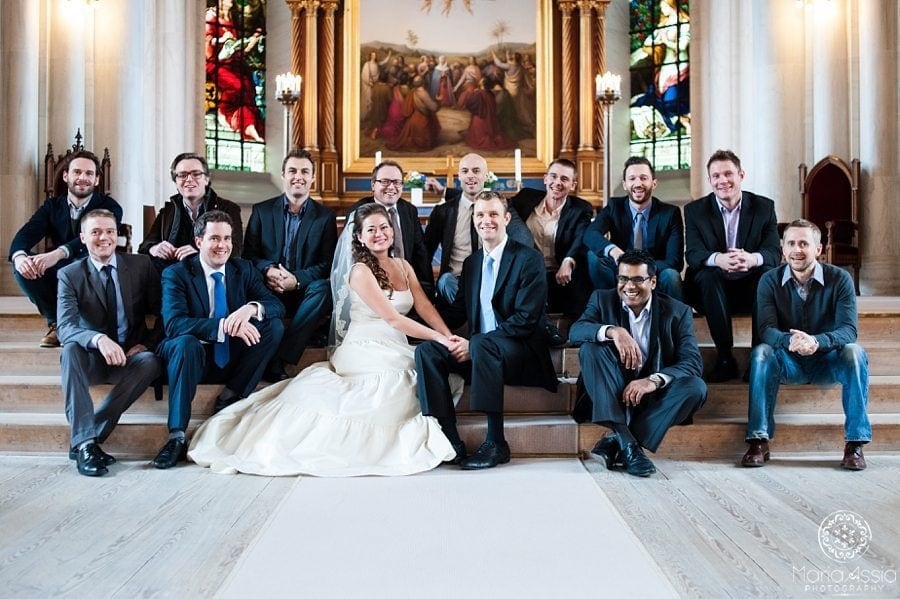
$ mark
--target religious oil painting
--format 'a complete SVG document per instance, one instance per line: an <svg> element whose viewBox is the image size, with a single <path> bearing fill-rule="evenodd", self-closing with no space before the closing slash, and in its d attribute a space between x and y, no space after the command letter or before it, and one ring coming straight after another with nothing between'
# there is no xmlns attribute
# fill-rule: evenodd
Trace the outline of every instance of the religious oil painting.
<svg viewBox="0 0 900 599"><path fill-rule="evenodd" d="M265 170L265 137L266 27L265 16L266 0L207 0L205 18L206 109L205 120L206 156L211 168L226 170L245 170L261 172Z"/></svg>
<svg viewBox="0 0 900 599"><path fill-rule="evenodd" d="M690 169L690 129L689 62L690 29L689 6L688 0L630 0L630 71L631 155L647 157L659 170Z"/></svg>
<svg viewBox="0 0 900 599"><path fill-rule="evenodd" d="M548 77L541 54L547 41L542 22L548 0L353 0L349 15L350 39L355 41L350 71L360 77L348 86L348 94L357 101L346 121L358 123L358 144L350 153L351 157L369 157L380 151L385 157L414 158L457 156L474 151L489 157L512 157L514 150L520 148L524 156L536 156L537 141L544 135L539 118L547 111L542 99Z"/></svg>

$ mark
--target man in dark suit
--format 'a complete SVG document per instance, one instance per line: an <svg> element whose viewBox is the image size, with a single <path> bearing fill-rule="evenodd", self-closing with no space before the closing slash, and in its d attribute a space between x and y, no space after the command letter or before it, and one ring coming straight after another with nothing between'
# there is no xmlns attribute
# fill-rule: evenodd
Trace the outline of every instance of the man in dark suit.
<svg viewBox="0 0 900 599"><path fill-rule="evenodd" d="M685 208L686 238L686 259L689 267L685 281L695 289L697 306L705 315L718 355L715 365L705 378L710 382L723 382L738 376L737 367L733 354L732 314L739 311L753 313L753 345L758 343L754 306L759 279L764 273L777 265L781 258L773 200L748 192L742 192L741 185L744 175L739 158L730 150L719 150L712 155L707 164L708 176L713 192L707 196L689 203Z"/></svg>
<svg viewBox="0 0 900 599"><path fill-rule="evenodd" d="M162 279L162 310L166 335L157 352L166 363L169 386L169 439L153 461L153 465L161 469L169 468L185 458L186 450L185 430L189 424L192 400L201 381L226 384L213 408L218 411L247 396L254 390L283 336L284 306L265 285L260 274L248 260L230 259L232 226L230 217L222 211L210 211L200 216L195 223L195 243L200 253L163 270Z"/></svg>
<svg viewBox="0 0 900 599"><path fill-rule="evenodd" d="M159 316L160 300L159 275L145 256L116 254L117 222L114 213L99 208L85 214L81 221L80 239L86 247L89 256L60 269L58 277L58 331L63 347L61 361L62 387L67 418L71 428L69 457L76 460L78 472L87 476L102 476L116 460L99 447L109 436L123 413L161 373L160 361L153 352L158 336L146 327L145 316ZM96 412L88 389L90 384L110 383L114 385Z"/></svg>
<svg viewBox="0 0 900 599"><path fill-rule="evenodd" d="M157 215L149 232L139 247L137 252L150 255L154 264L161 273L162 269L197 253L197 249L194 245L193 224L199 216L208 211L219 210L227 213L235 225L233 244L234 252L240 256L242 245L242 223L240 206L217 195L211 187L208 163L204 157L195 153L182 153L175 157L170 168L170 175L178 192L169 199Z"/></svg>
<svg viewBox="0 0 900 599"><path fill-rule="evenodd" d="M99 180L100 162L94 154L88 151L80 151L71 155L63 176L68 188L66 195L48 199L16 234L11 244L9 260L14 264L14 275L18 285L48 323L49 331L41 340L40 347L59 347L59 342L56 330L57 322L57 274L60 269L86 255L85 245L80 238L80 221L83 215L95 209L106 209L113 213L118 224L122 218L122 209L115 200L96 191ZM34 246L42 242L48 236L53 249L40 253L31 253Z"/></svg>
<svg viewBox="0 0 900 599"><path fill-rule="evenodd" d="M373 170L371 184L373 195L359 200L348 211L348 222L352 222L352 213L360 206L374 201L387 209L395 232L395 238L393 255L401 257L410 263L424 291L429 298L434 298L434 280L430 254L427 252L422 227L419 220L417 207L408 201L401 198L403 185L404 173L402 168L396 161L386 160L377 165Z"/></svg>
<svg viewBox="0 0 900 599"><path fill-rule="evenodd" d="M305 150L293 150L284 157L282 169L283 194L254 205L246 232L243 258L252 261L264 278L266 286L280 297L291 320L277 353L270 364L264 377L273 382L287 378L284 364L297 364L320 323L329 315L332 304L329 279L337 238L336 217L335 212L310 198L310 190L315 181L315 166L310 153Z"/></svg>
<svg viewBox="0 0 900 599"><path fill-rule="evenodd" d="M589 251L590 273L595 289L611 289L616 288L617 260L627 249L643 249L653 257L657 266L657 287L660 292L682 301L681 271L684 265L684 228L680 208L663 202L651 195L658 184L653 166L647 158L634 156L626 160L623 172L623 184L627 197L611 197L584 234L584 243Z"/></svg>
<svg viewBox="0 0 900 599"><path fill-rule="evenodd" d="M577 166L567 159L558 158L550 164L544 178L545 191L524 188L510 200L510 205L526 225L534 238L536 247L543 255L547 274L548 292L548 310L563 313L574 320L582 313L591 290L583 237L593 217L594 211L590 203L572 194L577 187Z"/></svg>
<svg viewBox="0 0 900 599"><path fill-rule="evenodd" d="M458 293L453 304L441 312L449 326L454 329L467 321L471 335L470 339L453 336L450 347L432 341L421 343L415 350L418 395L423 414L435 416L458 453L453 461L466 469L487 469L510 460L510 450L503 432L503 384L541 386L555 392L557 382L545 336L539 324L546 301L546 282L544 262L539 252L508 237L505 230L511 218L506 202L499 194L485 190L476 197L473 219L484 249L467 257L464 264ZM475 410L487 412L487 434L485 442L469 457L459 436L448 378L448 373L458 373L471 381L470 406Z"/></svg>
<svg viewBox="0 0 900 599"><path fill-rule="evenodd" d="M463 156L459 163L458 172L460 188L441 189L437 184L434 189L444 192L444 201L433 208L425 232L425 244L431 262L438 247L441 246L441 264L436 289L438 299L447 304L452 304L459 288L459 280L464 260L479 248L479 239L473 223L472 208L476 196L483 190L489 172L486 160L478 154L472 153ZM532 247L535 242L530 232L516 212L511 211L507 232L510 237L526 247Z"/></svg>
<svg viewBox="0 0 900 599"><path fill-rule="evenodd" d="M708 388L701 378L702 361L693 330L693 322L690 307L665 295L653 293L657 283L655 261L645 250L628 250L618 259L617 290L598 290L593 293L584 314L570 328L570 342L583 344L580 349L581 377L587 396L579 400L575 415L577 420L588 419L614 431L595 445L593 453L604 459L609 470L621 464L630 475L646 477L655 472L655 467L641 448L655 452L667 431L673 425L690 423L692 416L705 402Z"/></svg>

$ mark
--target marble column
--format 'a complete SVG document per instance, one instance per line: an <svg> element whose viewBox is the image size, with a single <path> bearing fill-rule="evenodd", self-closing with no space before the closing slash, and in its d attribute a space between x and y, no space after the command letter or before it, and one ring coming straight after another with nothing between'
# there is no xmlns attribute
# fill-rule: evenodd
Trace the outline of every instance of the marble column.
<svg viewBox="0 0 900 599"><path fill-rule="evenodd" d="M859 195L862 249L862 265L861 290L863 294L894 295L900 293L900 237L896 234L900 226L900 204L897 200L897 191L900 181L900 133L896 119L900 111L900 94L898 90L897 75L900 10L895 2L879 2L859 1L858 5L859 105L859 156L862 172Z"/></svg>
<svg viewBox="0 0 900 599"><path fill-rule="evenodd" d="M0 5L0 80L4 91L0 96L0 167L0 185L4 199L0 204L0 247L3 253L0 262L0 295L20 295L12 274L12 266L7 260L7 251L16 232L36 209L42 196L38 183L41 163L46 146L39 143L39 19L40 4L31 0L4 0Z"/></svg>

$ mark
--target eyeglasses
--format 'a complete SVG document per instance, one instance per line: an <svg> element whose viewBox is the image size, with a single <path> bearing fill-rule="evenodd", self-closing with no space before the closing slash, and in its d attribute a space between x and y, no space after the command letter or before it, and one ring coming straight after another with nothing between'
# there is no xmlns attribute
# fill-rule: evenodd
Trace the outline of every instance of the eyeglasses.
<svg viewBox="0 0 900 599"><path fill-rule="evenodd" d="M630 277L624 276L617 276L616 278L619 284L624 285L630 282L636 285L640 285L648 281L654 277L649 276L645 277L639 276Z"/></svg>
<svg viewBox="0 0 900 599"><path fill-rule="evenodd" d="M386 188L392 186L397 188L402 187L402 180L394 179L377 179L376 182L381 186Z"/></svg>
<svg viewBox="0 0 900 599"><path fill-rule="evenodd" d="M206 172L197 170L198 171L180 172L175 173L176 180L180 181L184 181L191 177L194 181L198 180L202 177L206 176Z"/></svg>

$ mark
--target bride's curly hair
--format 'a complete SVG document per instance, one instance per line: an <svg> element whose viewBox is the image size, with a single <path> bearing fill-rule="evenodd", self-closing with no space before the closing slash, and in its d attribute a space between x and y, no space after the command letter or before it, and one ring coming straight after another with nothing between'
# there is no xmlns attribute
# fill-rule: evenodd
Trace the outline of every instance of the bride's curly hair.
<svg viewBox="0 0 900 599"><path fill-rule="evenodd" d="M394 290L385 271L379 264L377 259L372 253L360 240L358 236L361 230L364 220L370 216L377 214L384 216L388 223L393 228L387 210L379 204L372 202L361 206L354 211L353 227L352 252L353 260L369 267L376 279L381 289L388 291L392 294Z"/></svg>

